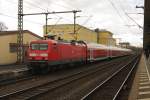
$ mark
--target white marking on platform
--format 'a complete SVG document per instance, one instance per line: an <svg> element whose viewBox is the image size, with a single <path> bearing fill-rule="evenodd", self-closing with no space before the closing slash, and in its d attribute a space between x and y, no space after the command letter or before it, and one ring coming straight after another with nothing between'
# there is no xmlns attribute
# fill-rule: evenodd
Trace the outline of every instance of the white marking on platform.
<svg viewBox="0 0 150 100"><path fill-rule="evenodd" d="M143 76L140 75L139 77L149 77L146 75L141 75Z"/></svg>
<svg viewBox="0 0 150 100"><path fill-rule="evenodd" d="M140 82L149 81L148 79L141 79Z"/></svg>
<svg viewBox="0 0 150 100"><path fill-rule="evenodd" d="M140 77L140 79L148 79L148 77Z"/></svg>
<svg viewBox="0 0 150 100"><path fill-rule="evenodd" d="M138 84L143 85L150 84L150 82L142 82Z"/></svg>
<svg viewBox="0 0 150 100"><path fill-rule="evenodd" d="M145 72L141 72L138 74L143 75L147 75L146 72L145 70Z"/></svg>
<svg viewBox="0 0 150 100"><path fill-rule="evenodd" d="M149 77L146 75L140 75L140 77Z"/></svg>
<svg viewBox="0 0 150 100"><path fill-rule="evenodd" d="M144 77L148 75L146 74L144 75L139 75L140 77Z"/></svg>
<svg viewBox="0 0 150 100"><path fill-rule="evenodd" d="M139 92L139 95L148 94L150 94L150 91L147 91L143 92Z"/></svg>
<svg viewBox="0 0 150 100"><path fill-rule="evenodd" d="M137 99L140 100L150 100L150 98L145 98L143 99Z"/></svg>
<svg viewBox="0 0 150 100"><path fill-rule="evenodd" d="M150 88L150 86L140 86L139 89L145 89Z"/></svg>

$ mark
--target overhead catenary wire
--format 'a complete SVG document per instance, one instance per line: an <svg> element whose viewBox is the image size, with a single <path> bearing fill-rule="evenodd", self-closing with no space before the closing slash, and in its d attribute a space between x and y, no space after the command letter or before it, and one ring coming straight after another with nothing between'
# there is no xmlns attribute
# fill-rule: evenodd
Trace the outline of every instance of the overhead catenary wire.
<svg viewBox="0 0 150 100"><path fill-rule="evenodd" d="M123 20L123 19L118 10L114 4L111 0L108 0L118 15L121 20L122 22Z"/></svg>
<svg viewBox="0 0 150 100"><path fill-rule="evenodd" d="M119 10L116 8L115 4L111 0L108 0L110 2L113 8L113 7L122 21L123 21L124 25L127 23L128 21L126 22L123 17L121 16L121 14L120 14ZM121 9L123 10L121 6ZM130 31L131 31L131 30ZM132 33L132 32L131 33Z"/></svg>
<svg viewBox="0 0 150 100"><path fill-rule="evenodd" d="M40 9L45 11L45 9L41 8L41 7L36 5L36 4L31 3L27 1L24 1L25 4L29 4L28 5L24 5L26 9L27 8L31 10L33 8L35 8ZM10 0L5 0L8 2L16 6L18 6L17 2Z"/></svg>
<svg viewBox="0 0 150 100"><path fill-rule="evenodd" d="M89 16L84 22L82 25L82 26L86 24L87 22L88 24L88 22L92 17L93 16ZM81 27L80 27L75 31L77 32L81 29L83 28Z"/></svg>
<svg viewBox="0 0 150 100"><path fill-rule="evenodd" d="M26 1L24 2L32 6L33 7L35 7L42 10L46 11L46 9L42 8L42 7L37 5L37 4L29 2L30 1Z"/></svg>
<svg viewBox="0 0 150 100"><path fill-rule="evenodd" d="M130 26L129 25L129 21L127 20L129 20L125 13L126 13L124 8L120 0L118 0L118 4L120 4L120 8L125 16L127 21L123 21L127 24L126 25L124 25L128 27L130 32L133 33L133 31L132 31Z"/></svg>
<svg viewBox="0 0 150 100"><path fill-rule="evenodd" d="M32 9L30 7L34 8L32 7L43 10L45 12L47 10L41 6L37 6L40 5L40 3L34 0L33 0L34 1L34 3L33 2L30 2L26 0L24 2L29 5L25 5L26 6L26 8ZM69 22L73 22L67 18L64 18L64 17L58 15L55 16L60 17L63 19ZM54 3L55 5L61 6L65 8L70 8L71 9L71 7L66 7L67 6L61 5L56 3ZM6 0L8 2L17 5L17 2L11 1L10 0ZM12 17L14 18L13 16L10 16L5 14L8 17L12 18ZM35 24L36 23L39 24L39 23L36 22L33 22ZM47 9L49 11L51 10L49 8ZM15 18L16 19L16 18ZM30 21L31 22L31 21Z"/></svg>
<svg viewBox="0 0 150 100"><path fill-rule="evenodd" d="M120 7L124 13L125 15L126 16L133 22L140 28L143 29L143 27L136 22L133 18L129 16L127 12L126 13L123 7L124 6L120 6ZM119 1L121 5L121 1L119 0Z"/></svg>
<svg viewBox="0 0 150 100"><path fill-rule="evenodd" d="M59 4L55 2L52 2L53 6L54 5L60 6L67 9L75 9L80 10L78 8L71 6L69 5L71 4L67 5ZM69 22L73 22L67 18L65 18L59 15L55 15L58 17L61 17L65 20ZM41 5L40 2L33 0L31 1L34 1L35 4L40 5ZM47 8L48 9L44 8L48 11L51 11L51 9Z"/></svg>
<svg viewBox="0 0 150 100"><path fill-rule="evenodd" d="M137 26L141 29L143 30L143 27L140 25L131 17L126 13L125 13Z"/></svg>
<svg viewBox="0 0 150 100"><path fill-rule="evenodd" d="M37 22L27 19L25 19L25 21L35 24L43 26L45 24ZM11 18L17 20L18 18L14 16L12 16L2 13L0 13L0 16L3 16Z"/></svg>
<svg viewBox="0 0 150 100"><path fill-rule="evenodd" d="M51 32L58 23L62 18L60 17L53 26L50 31Z"/></svg>
<svg viewBox="0 0 150 100"><path fill-rule="evenodd" d="M123 5L121 5L122 4L120 0L118 2L119 5L120 3L120 9L121 9L125 17L127 18L127 21L125 21L123 17L120 18L122 18L124 23L127 24L130 22L128 21L130 18L131 21L131 18L128 17L130 16L127 16L125 11L123 7ZM130 26L126 25L124 25L128 27L131 33L133 33ZM114 6L116 5L112 2L112 3ZM132 20L132 21L133 21L134 20ZM134 23L135 23L135 22L134 21ZM137 25L137 24L136 23L136 25Z"/></svg>

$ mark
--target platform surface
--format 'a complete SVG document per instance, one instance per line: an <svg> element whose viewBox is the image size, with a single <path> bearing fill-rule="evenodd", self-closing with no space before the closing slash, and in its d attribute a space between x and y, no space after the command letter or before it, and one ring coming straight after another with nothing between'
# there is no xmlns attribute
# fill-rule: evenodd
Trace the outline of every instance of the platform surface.
<svg viewBox="0 0 150 100"><path fill-rule="evenodd" d="M25 65L4 65L2 66L1 64L0 69L0 75L1 73L10 72L22 70L28 70L27 66Z"/></svg>
<svg viewBox="0 0 150 100"><path fill-rule="evenodd" d="M0 66L0 82L5 81L3 80L15 79L23 76L28 75L29 71L28 67L25 65L8 65L6 66Z"/></svg>
<svg viewBox="0 0 150 100"><path fill-rule="evenodd" d="M140 60L136 74L134 80L130 94L128 100L150 100L150 58L148 59L146 59L144 55L142 55Z"/></svg>

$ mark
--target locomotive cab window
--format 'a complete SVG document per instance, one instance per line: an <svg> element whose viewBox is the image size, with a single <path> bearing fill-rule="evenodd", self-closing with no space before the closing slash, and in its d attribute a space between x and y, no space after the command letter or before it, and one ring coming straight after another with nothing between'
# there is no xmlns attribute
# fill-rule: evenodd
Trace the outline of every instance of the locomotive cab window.
<svg viewBox="0 0 150 100"><path fill-rule="evenodd" d="M43 50L47 50L48 48L48 44L39 44L39 45L40 48L38 49Z"/></svg>
<svg viewBox="0 0 150 100"><path fill-rule="evenodd" d="M48 48L48 44L42 43L35 43L31 44L31 49L34 50L47 50Z"/></svg>
<svg viewBox="0 0 150 100"><path fill-rule="evenodd" d="M39 44L31 44L31 49L34 50L38 50L39 48Z"/></svg>

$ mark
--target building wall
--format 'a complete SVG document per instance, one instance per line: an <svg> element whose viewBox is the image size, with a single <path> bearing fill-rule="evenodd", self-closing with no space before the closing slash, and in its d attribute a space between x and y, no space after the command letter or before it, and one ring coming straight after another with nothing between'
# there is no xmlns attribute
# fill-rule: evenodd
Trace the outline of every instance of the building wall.
<svg viewBox="0 0 150 100"><path fill-rule="evenodd" d="M36 40L40 40L40 38L34 36L28 33L25 33L24 36L23 40L24 39L23 43L24 41L24 44L29 44L31 41Z"/></svg>
<svg viewBox="0 0 150 100"><path fill-rule="evenodd" d="M74 28L73 24L64 24L60 25L48 25L48 34L51 35L57 35L56 38L59 36L60 37L64 39L65 40L75 40L76 35L77 36L77 40L83 40L89 42L97 42L96 37L96 32L93 31L82 26L78 25L76 25L76 33L78 34L74 34ZM45 32L45 26L44 28L44 34Z"/></svg>
<svg viewBox="0 0 150 100"><path fill-rule="evenodd" d="M8 64L15 63L17 58L16 55L16 53L10 53L9 43L15 43L16 41L15 42L16 38L16 35L3 35L5 36L0 36L0 48L1 46L0 51L1 55L0 56L0 65Z"/></svg>
<svg viewBox="0 0 150 100"><path fill-rule="evenodd" d="M98 40L99 38L98 43L106 45L110 45L115 46L116 45L116 41L112 36L113 34L111 32L107 31L100 31L98 35L99 36Z"/></svg>
<svg viewBox="0 0 150 100"><path fill-rule="evenodd" d="M17 43L17 35L15 34L11 34L13 35L4 35L0 36L0 54L1 52L0 57L0 65L4 65L9 64L16 63L17 59L17 52L10 52L10 43ZM28 33L24 33L24 44L27 44L31 42L29 41L36 40L40 39Z"/></svg>

